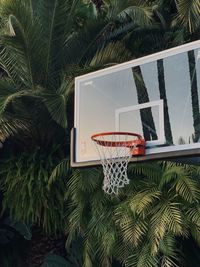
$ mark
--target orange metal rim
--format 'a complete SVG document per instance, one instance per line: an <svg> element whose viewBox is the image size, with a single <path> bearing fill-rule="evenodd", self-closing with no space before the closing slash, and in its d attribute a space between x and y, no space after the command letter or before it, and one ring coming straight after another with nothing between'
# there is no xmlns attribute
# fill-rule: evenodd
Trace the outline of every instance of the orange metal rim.
<svg viewBox="0 0 200 267"><path fill-rule="evenodd" d="M92 135L91 138L94 141L99 145L103 146L112 147L134 147L135 145L139 145L143 146L145 145L145 141L140 134L128 132L102 132L104 133L100 133ZM112 135L118 135L133 136L137 138L137 139L125 141L109 141L97 139L100 137L105 136L110 136Z"/></svg>

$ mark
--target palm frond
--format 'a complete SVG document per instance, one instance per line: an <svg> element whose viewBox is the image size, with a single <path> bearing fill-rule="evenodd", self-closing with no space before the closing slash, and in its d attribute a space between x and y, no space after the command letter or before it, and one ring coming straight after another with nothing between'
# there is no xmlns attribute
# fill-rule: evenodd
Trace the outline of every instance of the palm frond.
<svg viewBox="0 0 200 267"><path fill-rule="evenodd" d="M47 108L53 120L55 120L58 124L64 128L68 127L67 126L66 101L65 96L63 95L58 94L54 93L44 93L43 96L44 96L43 101Z"/></svg>
<svg viewBox="0 0 200 267"><path fill-rule="evenodd" d="M129 169L127 170L131 173L129 174L133 173L146 176L149 178L147 179L151 179L155 181L159 181L162 175L162 167L157 163L150 163L152 164L146 163L139 163L137 164L129 164Z"/></svg>
<svg viewBox="0 0 200 267"><path fill-rule="evenodd" d="M84 246L83 260L84 264L83 263L83 267L93 267L93 262L94 252L91 244L87 239Z"/></svg>
<svg viewBox="0 0 200 267"><path fill-rule="evenodd" d="M1 39L0 64L7 74L15 81L24 85L29 88L34 89L36 81L40 80L41 76L40 69L42 65L41 59L42 49L41 50L42 45L40 39L40 32L39 27L36 22L33 27L28 16L27 23L25 27L20 20L18 20L15 16L11 15L9 17L9 23L11 31L11 34L3 35ZM25 17L30 14L24 14ZM38 45L40 41L40 47Z"/></svg>
<svg viewBox="0 0 200 267"><path fill-rule="evenodd" d="M97 51L102 47L110 34L110 30L109 32L111 26L106 24L105 22L100 19L95 23L87 22L87 27L82 29L82 28L72 33L66 38L65 45L63 53L63 58L65 66L69 66L73 64L77 64L78 65L85 62L85 60L89 60L95 53Z"/></svg>
<svg viewBox="0 0 200 267"><path fill-rule="evenodd" d="M135 215L135 216L129 212L127 212L124 210L122 208L120 213L120 209L116 211L116 215L117 219L116 222L119 226L121 230L121 232L124 242L126 242L131 243L134 247L138 247L143 239L147 232L147 222L138 216Z"/></svg>
<svg viewBox="0 0 200 267"><path fill-rule="evenodd" d="M97 168L92 168L88 169L85 169L80 171L80 179L78 187L83 191L89 193L94 192L95 189L98 189L100 184L101 184L102 180L102 175L101 171Z"/></svg>
<svg viewBox="0 0 200 267"><path fill-rule="evenodd" d="M182 25L187 29L188 29L190 33L191 33L198 29L200 24L199 20L200 12L200 2L197 0L189 0L191 1L183 0L179 0L175 2L177 3L178 14L175 18L174 23L176 23L176 21Z"/></svg>
<svg viewBox="0 0 200 267"><path fill-rule="evenodd" d="M131 210L136 214L143 217L143 218L148 214L148 210L151 209L152 205L154 205L155 202L159 201L160 197L161 197L161 193L160 191L156 191L152 192L148 190L149 191L145 191L139 192L134 196L129 198L131 199L128 200L128 204Z"/></svg>
<svg viewBox="0 0 200 267"><path fill-rule="evenodd" d="M66 129L68 125L67 120L67 109L68 101L71 96L71 94L73 91L74 82L70 77L66 82L66 77L61 83L60 87L59 87L55 90L52 92L46 90L40 91L39 95L43 98L43 102L47 108L49 113L54 121L59 124L59 125L65 129Z"/></svg>
<svg viewBox="0 0 200 267"><path fill-rule="evenodd" d="M192 203L197 201L200 199L200 195L199 184L198 182L192 179L191 178L189 175L184 175L177 179L177 180L175 184L176 188L176 190L177 194L181 196L184 200L190 203Z"/></svg>
<svg viewBox="0 0 200 267"><path fill-rule="evenodd" d="M77 8L81 1L79 0L60 0L62 1L54 0L47 1L45 0L40 1L37 14L39 18L40 24L42 25L42 29L44 42L44 52L45 56L44 69L44 87L50 86L54 88L59 86L61 81L59 76L68 63L68 57L74 56L75 59L75 53L72 54L71 51L67 51L66 47L66 43L73 38L76 33L75 19L77 14L76 13Z"/></svg>
<svg viewBox="0 0 200 267"><path fill-rule="evenodd" d="M69 224L67 228L67 232L69 232L68 241L69 245L76 233L80 234L81 232L82 225L84 221L84 205L85 204L81 203L75 207L70 214L69 219L68 217L68 222Z"/></svg>
<svg viewBox="0 0 200 267"><path fill-rule="evenodd" d="M172 182L180 177L185 176L186 171L185 170L182 166L177 166L176 164L172 164L168 163L164 166L164 171L160 181L160 187L164 186L169 183L173 183Z"/></svg>
<svg viewBox="0 0 200 267"><path fill-rule="evenodd" d="M135 253L129 256L125 261L125 267L158 267L159 262L158 257L154 256L150 253L150 247L148 243L142 245L140 249L135 250Z"/></svg>
<svg viewBox="0 0 200 267"><path fill-rule="evenodd" d="M197 166L194 171L193 175L195 176L195 172L199 177L200 173L200 167L198 166Z"/></svg>
<svg viewBox="0 0 200 267"><path fill-rule="evenodd" d="M15 97L19 97L20 95L24 93L24 91L18 90L15 85L8 81L1 79L0 82L0 114L2 114L6 109L9 104Z"/></svg>
<svg viewBox="0 0 200 267"><path fill-rule="evenodd" d="M191 232L190 230L192 236L197 243L199 247L200 245L200 227L195 225L196 224L191 224L191 230L190 228Z"/></svg>
<svg viewBox="0 0 200 267"><path fill-rule="evenodd" d="M107 2L106 0L107 8L107 17L109 20L113 19L117 19L122 22L128 21L130 20L134 21L134 23L142 26L150 25L152 22L152 14L153 16L151 9L147 6L142 6L140 1L132 1L126 0L122 2L120 1L112 1L108 0Z"/></svg>
<svg viewBox="0 0 200 267"><path fill-rule="evenodd" d="M89 64L91 66L106 66L114 64L123 62L131 59L131 54L125 47L122 42L117 42L113 43L111 42L104 48L102 48L98 51L97 52L92 59Z"/></svg>
<svg viewBox="0 0 200 267"><path fill-rule="evenodd" d="M48 158L48 156L41 154L41 150L37 149L32 154L28 153L23 153L18 157L13 157L6 161L5 160L0 162L4 166L4 170L1 173L1 188L4 194L3 204L3 208L9 210L11 216L17 220L28 223L40 225L47 233L56 233L62 231L63 221L64 197L64 181L60 179L56 186L54 185L48 186L49 173L55 164L55 157ZM21 192L20 194L16 194L16 192Z"/></svg>
<svg viewBox="0 0 200 267"><path fill-rule="evenodd" d="M17 100L24 96L31 95L32 95L30 91L28 90L20 90L7 79L8 80L1 79L0 82L0 140L3 141L10 136L15 134L19 131L23 132L28 130L30 126L29 119L25 113L24 110L21 114L13 110L12 105L18 101L15 100Z"/></svg>
<svg viewBox="0 0 200 267"><path fill-rule="evenodd" d="M17 63L18 64L17 60L14 55L12 55L13 53L4 47L3 49L1 45L0 56L0 65L1 69L5 71L5 73L6 73L13 84L20 85L22 84L22 82L19 76L18 77L19 72L17 68L16 70Z"/></svg>
<svg viewBox="0 0 200 267"><path fill-rule="evenodd" d="M11 14L17 18L19 19L21 16L23 21L23 18L22 16L25 8L29 13L28 8L28 7L31 7L27 5L26 4L23 0L15 0L17 1L11 0L6 0L8 1L1 0L0 16L8 22L9 18L9 17Z"/></svg>
<svg viewBox="0 0 200 267"><path fill-rule="evenodd" d="M70 162L68 158L63 160L54 168L54 169L51 174L48 182L48 187L52 186L58 179L66 177L69 174L70 170Z"/></svg>
<svg viewBox="0 0 200 267"><path fill-rule="evenodd" d="M22 133L29 132L30 126L30 124L28 120L18 117L12 115L14 114L9 114L7 111L0 119L0 141L3 142L8 138L11 136L15 135L20 132Z"/></svg>
<svg viewBox="0 0 200 267"><path fill-rule="evenodd" d="M178 267L180 266L176 264L174 260L173 261L170 257L164 256L163 255L161 265L159 266L164 267Z"/></svg>
<svg viewBox="0 0 200 267"><path fill-rule="evenodd" d="M117 230L114 222L112 218L113 211L113 207L111 206L109 202L107 202L106 205L94 210L93 211L87 225L86 226L87 228L85 237L87 241L88 244L89 241L93 249L93 255L90 255L90 258L93 259L93 263L95 266L111 266L111 259L113 252L113 248L116 242L117 238ZM99 263L96 265L95 262ZM91 254L89 251L87 253Z"/></svg>
<svg viewBox="0 0 200 267"><path fill-rule="evenodd" d="M173 48L175 46L181 45L185 43L185 32L183 28L177 28L179 29L175 29L173 33L173 37L172 44Z"/></svg>
<svg viewBox="0 0 200 267"><path fill-rule="evenodd" d="M161 267L178 267L177 262L178 257L179 259L179 255L176 240L173 235L172 235L168 233L164 236L163 240L160 243L160 251L162 255L161 258Z"/></svg>
<svg viewBox="0 0 200 267"><path fill-rule="evenodd" d="M187 209L186 214L186 215L190 222L191 222L199 227L200 227L200 207L198 206L193 206L195 207L191 207Z"/></svg>
<svg viewBox="0 0 200 267"><path fill-rule="evenodd" d="M166 233L166 232L171 231L173 234L178 235L184 235L184 231L182 227L182 215L178 204L176 203L171 203L167 201L163 201L159 203L159 204L156 208L154 213L151 218L151 229L152 231L150 235L151 243L151 250L153 255L156 255L159 250L160 242L164 237Z"/></svg>
<svg viewBox="0 0 200 267"><path fill-rule="evenodd" d="M63 37L61 33L60 29L62 29L64 25L67 21L67 17L66 8L67 4L66 1L63 1L52 0L48 1L40 1L39 14L38 14L42 25L43 27L43 37L45 41L46 54L45 57L46 59L44 71L44 86L46 87L49 82L52 78L52 75L55 70L54 67L53 63L55 63L52 57L53 55L54 57L55 44L60 45L59 39ZM57 46L57 50L59 54L61 50L62 52L62 47Z"/></svg>
<svg viewBox="0 0 200 267"><path fill-rule="evenodd" d="M151 25L152 23L152 14L151 9L147 7L135 6L132 6L128 7L118 14L117 16L121 22L129 18L133 21L138 25L143 26Z"/></svg>

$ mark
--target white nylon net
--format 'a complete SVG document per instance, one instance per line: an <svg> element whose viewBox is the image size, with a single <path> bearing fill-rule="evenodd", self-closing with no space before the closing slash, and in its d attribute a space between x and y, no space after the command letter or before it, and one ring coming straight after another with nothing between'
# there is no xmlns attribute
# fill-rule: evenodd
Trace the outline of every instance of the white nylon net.
<svg viewBox="0 0 200 267"><path fill-rule="evenodd" d="M122 135L109 135L107 136L99 136L98 139L101 142L94 142L98 151L101 161L103 168L104 178L103 185L103 189L106 193L111 194L118 194L118 190L128 184L129 184L129 180L127 174L127 168L132 154L131 151L134 146L130 147L125 146L121 141L127 141L130 136L126 135L120 136ZM116 143L111 147L111 142ZM104 145L98 144L103 142ZM130 137L133 139L133 136Z"/></svg>

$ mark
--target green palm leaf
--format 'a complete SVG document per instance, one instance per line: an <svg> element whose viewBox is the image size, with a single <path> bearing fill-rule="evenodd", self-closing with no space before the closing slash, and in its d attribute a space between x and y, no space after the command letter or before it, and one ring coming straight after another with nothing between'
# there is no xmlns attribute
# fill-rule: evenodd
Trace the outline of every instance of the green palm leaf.
<svg viewBox="0 0 200 267"><path fill-rule="evenodd" d="M126 214L128 213L124 211L123 213L122 211L119 217L119 213L116 214L120 219L117 220L117 224L118 222L120 229L121 227L121 231L124 241L124 242L128 242L132 244L135 247L139 246L139 245L147 232L147 222L146 222L138 216L134 216L133 214Z"/></svg>
<svg viewBox="0 0 200 267"><path fill-rule="evenodd" d="M60 32L56 34L56 29L58 29L59 25L62 29L64 19L62 18L67 15L66 14L66 6L64 3L67 1L63 1L52 0L48 1L40 1L39 16L41 23L45 29L43 33L45 41L46 53L45 58L46 56L46 60L44 70L44 86L46 87L49 81L49 79L52 79L51 75L52 75L54 71L53 66L53 60L52 55L53 57L54 53L53 49L55 49L55 42L58 42L58 46L59 44ZM57 47L58 54L60 51L61 47ZM66 16L65 19L66 21Z"/></svg>
<svg viewBox="0 0 200 267"><path fill-rule="evenodd" d="M191 177L187 175L183 175L178 179L177 180L175 184L176 188L176 191L178 195L179 195L185 200L190 203L192 203L198 201L200 197L199 183L191 178Z"/></svg>
<svg viewBox="0 0 200 267"><path fill-rule="evenodd" d="M131 54L125 47L122 42L111 42L105 47L100 49L94 56L90 62L89 65L94 67L97 66L106 66L114 64L123 62L131 59Z"/></svg>
<svg viewBox="0 0 200 267"><path fill-rule="evenodd" d="M179 256L176 240L174 236L168 233L164 236L164 237L162 241L160 243L160 252L162 253L161 260L161 267L178 267L178 265L176 264L178 256Z"/></svg>
<svg viewBox="0 0 200 267"><path fill-rule="evenodd" d="M48 187L52 186L57 180L58 182L58 179L66 177L70 170L70 163L69 159L65 159L63 160L56 166L52 172L48 182Z"/></svg>
<svg viewBox="0 0 200 267"><path fill-rule="evenodd" d="M159 182L163 172L162 169L161 165L157 163L150 163L152 164L146 163L140 163L136 164L129 164L129 169L130 173L137 174L141 175L148 176L148 179L150 179L156 182L157 182L158 180Z"/></svg>
<svg viewBox="0 0 200 267"><path fill-rule="evenodd" d="M55 163L55 159L51 156L48 160L48 155L42 155L40 150L37 149L34 153L30 154L29 152L20 154L20 157L11 157L8 161L4 161L4 169L1 175L1 187L4 192L3 208L9 210L12 217L20 221L40 225L47 233L54 233L62 231L64 195L64 184L61 179L55 186L48 187L48 180L50 171ZM21 194L16 194L17 190L21 192Z"/></svg>
<svg viewBox="0 0 200 267"><path fill-rule="evenodd" d="M156 255L159 249L159 246L160 242L164 237L166 233L166 232L170 231L175 235L184 235L184 231L182 227L182 216L179 205L176 203L171 203L165 200L165 201L160 202L159 204L154 211L155 213L152 215L151 220L151 230L150 237L152 246L151 250L153 255Z"/></svg>
<svg viewBox="0 0 200 267"><path fill-rule="evenodd" d="M175 21L177 20L182 25L190 31L188 32L193 32L198 29L200 24L199 20L200 12L200 4L199 0L189 0L191 1L185 0L178 0L176 4L177 4L178 13L175 19Z"/></svg>
<svg viewBox="0 0 200 267"><path fill-rule="evenodd" d="M92 246L88 240L86 240L84 248L83 259L83 263L84 261L83 267L93 267L93 263L92 261L94 253L93 248L92 250Z"/></svg>
<svg viewBox="0 0 200 267"><path fill-rule="evenodd" d="M164 165L164 169L160 182L160 187L165 186L169 183L171 183L175 180L183 176L185 176L186 171L185 170L182 166L178 166L174 164L167 163Z"/></svg>
<svg viewBox="0 0 200 267"><path fill-rule="evenodd" d="M14 135L20 132L24 134L29 131L30 125L28 121L28 120L18 117L13 116L13 114L10 114L6 112L3 117L0 118L0 141L3 142L8 138L13 135Z"/></svg>
<svg viewBox="0 0 200 267"><path fill-rule="evenodd" d="M127 18L131 18L134 23L139 24L137 25L144 26L151 25L152 21L152 14L151 9L147 7L137 6L131 6L126 8L121 12L119 13L117 17L121 20L123 21L124 20Z"/></svg>
<svg viewBox="0 0 200 267"><path fill-rule="evenodd" d="M161 192L159 191L152 192L150 191L144 191L136 194L135 196L131 197L129 201L128 200L128 204L130 208L134 213L139 215L143 217L143 218L148 214L148 210L151 209L152 205L156 202L160 200L161 194Z"/></svg>
<svg viewBox="0 0 200 267"><path fill-rule="evenodd" d="M55 87L60 85L60 79L59 75L63 68L66 61L66 57L65 53L66 51L65 47L67 40L71 38L74 32L76 32L74 28L75 25L74 20L77 5L81 0L75 0L71 1L67 0L51 0L49 1L43 0L39 2L38 13L39 20L42 26L44 43L44 51L45 55L44 60L44 87L48 86ZM68 51L69 54L72 53Z"/></svg>
<svg viewBox="0 0 200 267"><path fill-rule="evenodd" d="M95 168L89 168L81 170L78 171L79 175L78 179L79 179L78 185L76 184L75 186L74 182L72 181L74 173L71 178L71 183L69 182L71 186L73 185L74 186L70 188L73 190L71 191L76 190L76 189L77 188L82 190L83 192L90 193L94 192L94 190L98 189L102 181L102 175L99 169Z"/></svg>
<svg viewBox="0 0 200 267"><path fill-rule="evenodd" d="M16 101L17 100L24 96L32 95L30 90L20 90L16 88L16 86L11 83L7 80L3 80L0 80L0 140L3 141L11 135L13 135L20 131L28 131L30 125L28 116L26 115L24 111L20 114L15 112L13 112L13 108L11 108L11 107Z"/></svg>
<svg viewBox="0 0 200 267"><path fill-rule="evenodd" d="M6 110L8 106L15 98L16 97L20 97L25 91L18 90L15 85L5 80L1 79L0 82L0 114L2 114Z"/></svg>
<svg viewBox="0 0 200 267"><path fill-rule="evenodd" d="M152 13L150 8L141 5L141 1L132 1L128 0L122 1L115 1L117 0L112 1L108 0L109 1L105 1L107 5L108 9L107 15L108 19L117 19L122 22L123 22L127 21L131 19L134 23L139 25L142 26L146 26L151 24L152 22Z"/></svg>
<svg viewBox="0 0 200 267"><path fill-rule="evenodd" d="M195 225L196 224L191 224L191 231L190 231L192 236L197 243L199 247L200 245L200 227Z"/></svg>
<svg viewBox="0 0 200 267"><path fill-rule="evenodd" d="M45 104L53 120L55 120L58 124L64 128L68 127L67 126L66 101L66 99L64 95L53 93L46 93L42 95L44 96L43 101Z"/></svg>
<svg viewBox="0 0 200 267"><path fill-rule="evenodd" d="M188 211L187 209L186 214L189 220L190 221L194 224L196 224L199 228L200 226L200 206L196 206L188 208Z"/></svg>
<svg viewBox="0 0 200 267"><path fill-rule="evenodd" d="M49 113L54 121L56 121L61 127L66 128L67 128L67 103L71 95L73 85L70 78L68 82L66 82L64 78L63 81L60 86L56 91L51 91L53 92L42 90L44 91L40 91L40 96L42 96L43 100L43 102L47 108Z"/></svg>
<svg viewBox="0 0 200 267"><path fill-rule="evenodd" d="M129 256L125 261L125 266L128 267L156 267L160 266L158 264L159 262L158 257L154 256L150 253L150 247L148 243L144 244L143 244L140 249L135 250L135 253Z"/></svg>
<svg viewBox="0 0 200 267"><path fill-rule="evenodd" d="M35 82L41 77L40 68L42 65L40 61L42 50L41 48L42 46L40 39L40 29L38 24L36 22L34 25L30 22L29 15L24 12L24 21L18 20L18 18L13 15L9 15L9 23L11 31L11 35L3 35L1 39L1 46L2 48L0 54L0 64L2 67L13 80L16 81L16 79L29 88L33 89L35 86ZM26 27L24 25L26 21Z"/></svg>

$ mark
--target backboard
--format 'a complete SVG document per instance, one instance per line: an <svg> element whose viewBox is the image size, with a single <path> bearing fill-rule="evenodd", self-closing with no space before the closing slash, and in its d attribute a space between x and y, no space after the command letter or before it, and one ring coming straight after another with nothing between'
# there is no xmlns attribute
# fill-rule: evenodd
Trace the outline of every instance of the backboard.
<svg viewBox="0 0 200 267"><path fill-rule="evenodd" d="M118 131L134 132L140 134L145 138L147 147L145 156L132 158L132 161L138 161L158 159L164 159L176 157L200 155L200 109L199 105L200 85L200 41L196 41L121 64L81 76L75 78L75 115L74 128L72 132L71 161L73 166L87 166L94 165L99 163L99 156L93 143L91 140L91 136L96 133Z"/></svg>

